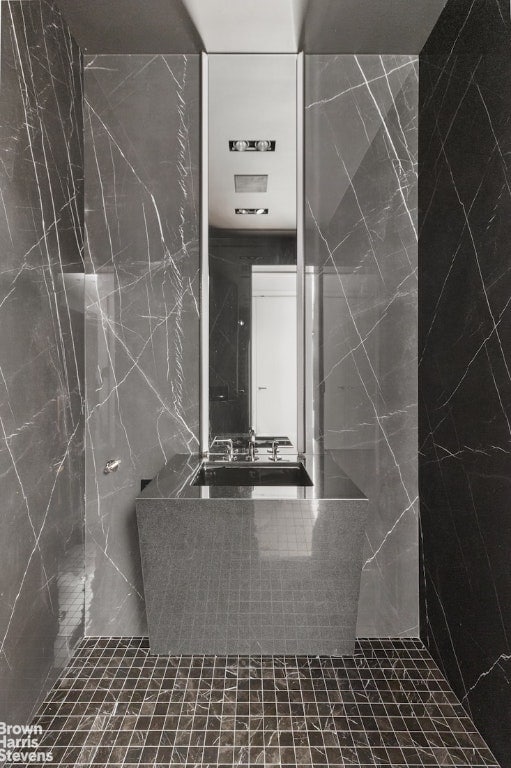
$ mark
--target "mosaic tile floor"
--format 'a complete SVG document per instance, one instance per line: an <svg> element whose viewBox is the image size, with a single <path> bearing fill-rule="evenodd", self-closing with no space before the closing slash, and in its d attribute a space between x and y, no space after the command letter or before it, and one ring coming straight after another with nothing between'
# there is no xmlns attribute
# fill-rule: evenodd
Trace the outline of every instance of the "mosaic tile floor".
<svg viewBox="0 0 511 768"><path fill-rule="evenodd" d="M45 734L40 747L52 748L53 764L72 766L324 766L499 766L422 644L417 640L359 640L354 657L218 657L210 656L176 657L151 656L146 638L84 638L65 671L43 703L34 722L42 726Z"/></svg>

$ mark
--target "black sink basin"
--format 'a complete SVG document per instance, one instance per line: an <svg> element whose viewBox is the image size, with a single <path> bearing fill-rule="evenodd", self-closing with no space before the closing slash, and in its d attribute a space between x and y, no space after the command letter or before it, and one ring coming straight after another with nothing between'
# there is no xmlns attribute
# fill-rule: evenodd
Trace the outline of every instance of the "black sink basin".
<svg viewBox="0 0 511 768"><path fill-rule="evenodd" d="M232 463L204 463L195 477L192 485L209 486L312 486L313 484L302 463L298 462L286 462L285 464L271 463Z"/></svg>

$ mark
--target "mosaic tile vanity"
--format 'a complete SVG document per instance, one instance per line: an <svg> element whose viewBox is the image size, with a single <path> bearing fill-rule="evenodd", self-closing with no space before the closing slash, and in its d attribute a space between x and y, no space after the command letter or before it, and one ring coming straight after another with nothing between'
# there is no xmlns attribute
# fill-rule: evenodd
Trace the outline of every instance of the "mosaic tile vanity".
<svg viewBox="0 0 511 768"><path fill-rule="evenodd" d="M137 517L151 649L157 653L259 654L302 653L342 654L353 653L362 563L362 548L368 504L363 494L327 455L305 457L304 466L314 485L278 487L266 486L200 486L192 484L202 463L198 457L176 456L144 490L137 500Z"/></svg>

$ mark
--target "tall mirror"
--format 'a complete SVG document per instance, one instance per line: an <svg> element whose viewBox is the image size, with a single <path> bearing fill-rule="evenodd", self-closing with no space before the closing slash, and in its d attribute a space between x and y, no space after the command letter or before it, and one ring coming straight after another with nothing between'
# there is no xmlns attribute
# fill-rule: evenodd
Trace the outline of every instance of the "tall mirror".
<svg viewBox="0 0 511 768"><path fill-rule="evenodd" d="M299 365L298 338L299 330L297 258L297 56L284 54L208 55L207 92L208 218L209 326L207 330L209 355L208 372L209 445L218 437L246 435L252 427L258 436L288 438L295 447L298 439Z"/></svg>

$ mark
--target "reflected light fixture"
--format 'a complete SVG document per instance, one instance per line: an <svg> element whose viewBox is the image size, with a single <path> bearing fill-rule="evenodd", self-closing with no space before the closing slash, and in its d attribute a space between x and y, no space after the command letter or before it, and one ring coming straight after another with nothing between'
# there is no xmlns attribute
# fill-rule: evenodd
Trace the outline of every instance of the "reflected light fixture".
<svg viewBox="0 0 511 768"><path fill-rule="evenodd" d="M240 215L263 215L268 214L269 208L235 208L235 214Z"/></svg>
<svg viewBox="0 0 511 768"><path fill-rule="evenodd" d="M236 140L229 140L229 150L238 152L251 151L274 152L276 147L276 140L260 139L253 139L249 140L243 139L238 139Z"/></svg>

